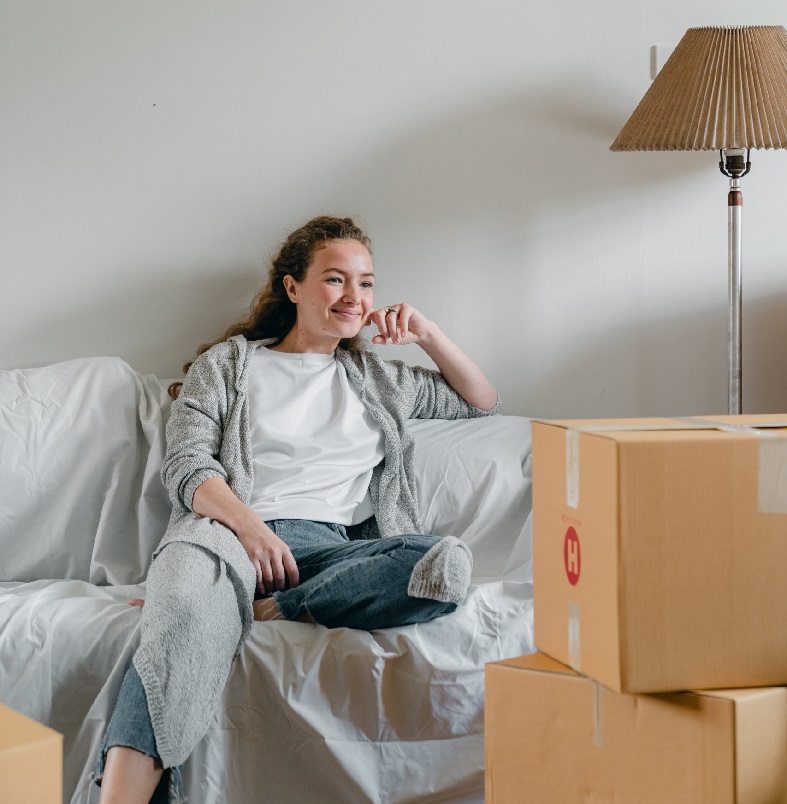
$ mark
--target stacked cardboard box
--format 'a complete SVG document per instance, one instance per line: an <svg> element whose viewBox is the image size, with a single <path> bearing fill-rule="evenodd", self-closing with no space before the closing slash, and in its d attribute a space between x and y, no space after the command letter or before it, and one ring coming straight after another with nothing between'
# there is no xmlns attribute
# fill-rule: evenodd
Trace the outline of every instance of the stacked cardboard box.
<svg viewBox="0 0 787 804"><path fill-rule="evenodd" d="M617 693L540 653L487 665L486 706L486 804L590 804L775 804L787 801L787 687L777 687L651 695Z"/></svg>
<svg viewBox="0 0 787 804"><path fill-rule="evenodd" d="M59 804L62 800L62 735L0 704L0 801L4 804Z"/></svg>
<svg viewBox="0 0 787 804"><path fill-rule="evenodd" d="M738 802L787 802L787 673L787 415L675 419L533 422L535 643L546 654L490 665L487 670L487 801Z"/></svg>

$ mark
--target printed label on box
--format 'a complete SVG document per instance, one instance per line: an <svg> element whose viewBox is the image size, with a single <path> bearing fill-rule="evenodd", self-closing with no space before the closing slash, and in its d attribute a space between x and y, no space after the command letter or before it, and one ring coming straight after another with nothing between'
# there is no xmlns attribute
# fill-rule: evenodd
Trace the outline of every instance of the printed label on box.
<svg viewBox="0 0 787 804"><path fill-rule="evenodd" d="M579 537L574 527L569 527L566 533L564 541L564 563L566 574L570 584L575 587L578 582L580 577L581 567L581 557Z"/></svg>

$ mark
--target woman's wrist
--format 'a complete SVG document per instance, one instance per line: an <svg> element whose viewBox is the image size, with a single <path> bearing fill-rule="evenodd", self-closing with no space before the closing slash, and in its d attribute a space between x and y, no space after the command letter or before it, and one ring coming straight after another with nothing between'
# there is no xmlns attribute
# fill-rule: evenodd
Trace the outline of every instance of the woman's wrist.
<svg viewBox="0 0 787 804"><path fill-rule="evenodd" d="M239 539L246 537L253 538L260 535L262 531L267 530L267 527L257 514L247 507L237 518L235 523L235 527L230 527Z"/></svg>
<svg viewBox="0 0 787 804"><path fill-rule="evenodd" d="M436 348L437 345L441 336L444 337L443 333L434 321L430 321L425 332L419 335L418 344L425 351L429 354L429 350Z"/></svg>
<svg viewBox="0 0 787 804"><path fill-rule="evenodd" d="M193 510L198 514L216 520L236 534L247 528L251 518L256 516L248 507L241 502L223 478L215 477L207 480L198 486L194 493L193 504Z"/></svg>

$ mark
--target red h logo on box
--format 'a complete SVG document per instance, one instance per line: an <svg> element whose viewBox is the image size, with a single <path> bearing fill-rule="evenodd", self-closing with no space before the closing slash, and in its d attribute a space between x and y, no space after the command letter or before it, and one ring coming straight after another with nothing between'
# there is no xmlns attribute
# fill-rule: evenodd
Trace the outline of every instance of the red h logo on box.
<svg viewBox="0 0 787 804"><path fill-rule="evenodd" d="M573 527L569 527L566 533L564 544L564 563L567 577L571 585L574 586L578 583L581 570L581 555L579 539L576 531Z"/></svg>

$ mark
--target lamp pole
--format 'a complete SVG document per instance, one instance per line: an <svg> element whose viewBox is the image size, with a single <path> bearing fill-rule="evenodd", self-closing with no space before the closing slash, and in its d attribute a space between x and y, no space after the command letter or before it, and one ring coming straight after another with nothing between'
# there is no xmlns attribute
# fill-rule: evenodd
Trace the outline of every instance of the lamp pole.
<svg viewBox="0 0 787 804"><path fill-rule="evenodd" d="M742 281L741 277L742 261L742 220L743 198L740 186L740 179L748 173L751 167L748 150L740 149L727 149L720 151L721 160L719 166L722 173L730 179L728 198L728 409L729 415L740 415L742 411Z"/></svg>

